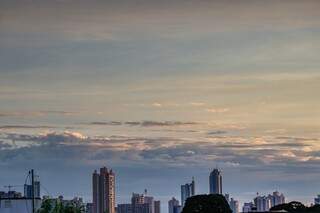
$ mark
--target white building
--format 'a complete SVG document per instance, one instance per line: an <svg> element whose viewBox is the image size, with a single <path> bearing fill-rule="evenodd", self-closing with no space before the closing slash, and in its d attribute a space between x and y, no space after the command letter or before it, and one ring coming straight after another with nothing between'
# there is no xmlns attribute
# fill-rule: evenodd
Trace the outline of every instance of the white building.
<svg viewBox="0 0 320 213"><path fill-rule="evenodd" d="M236 199L235 201L234 198L231 198L229 202L229 205L233 213L239 213L239 203Z"/></svg>
<svg viewBox="0 0 320 213"><path fill-rule="evenodd" d="M0 201L0 213L28 213L32 212L32 199L28 198L1 198ZM35 210L38 210L41 206L41 200L40 198L36 198L35 201Z"/></svg>
<svg viewBox="0 0 320 213"><path fill-rule="evenodd" d="M264 212L269 211L269 210L271 207L271 200L269 196L268 197L266 196L257 196L254 200L254 202L258 212Z"/></svg>
<svg viewBox="0 0 320 213"><path fill-rule="evenodd" d="M244 203L242 210L243 213L247 213L253 211L254 209L255 208L253 203L251 202L249 203Z"/></svg>
<svg viewBox="0 0 320 213"><path fill-rule="evenodd" d="M277 191L274 191L272 195L268 195L269 199L270 197L271 203L271 207L278 206L276 205L284 204L285 202L285 196L281 193Z"/></svg>

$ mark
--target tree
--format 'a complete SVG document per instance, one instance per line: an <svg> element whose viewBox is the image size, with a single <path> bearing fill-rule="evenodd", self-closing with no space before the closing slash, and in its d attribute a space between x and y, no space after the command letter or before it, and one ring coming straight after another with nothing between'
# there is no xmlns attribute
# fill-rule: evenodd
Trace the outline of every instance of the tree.
<svg viewBox="0 0 320 213"><path fill-rule="evenodd" d="M319 213L320 211L320 205L316 204L318 205L315 205L311 207L310 206L307 210L308 213Z"/></svg>
<svg viewBox="0 0 320 213"><path fill-rule="evenodd" d="M37 212L38 213L84 213L85 211L84 206L77 207L77 206L73 204L63 205L63 203L57 200L55 200L54 207L52 205L53 200L51 199L47 199L43 201L41 207Z"/></svg>
<svg viewBox="0 0 320 213"><path fill-rule="evenodd" d="M184 207L182 213L232 213L232 211L229 206L224 196L217 194L211 194L209 195L198 195L191 197L187 199Z"/></svg>
<svg viewBox="0 0 320 213"><path fill-rule="evenodd" d="M284 204L282 204L275 206L270 209L270 211L277 211L284 210L290 213L306 213L308 208L306 207L301 203L296 201L292 201L292 202Z"/></svg>

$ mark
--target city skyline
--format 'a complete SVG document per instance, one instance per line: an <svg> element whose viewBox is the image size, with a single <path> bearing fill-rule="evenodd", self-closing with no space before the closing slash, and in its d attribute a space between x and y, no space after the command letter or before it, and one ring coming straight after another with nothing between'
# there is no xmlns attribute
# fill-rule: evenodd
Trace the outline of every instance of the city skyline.
<svg viewBox="0 0 320 213"><path fill-rule="evenodd" d="M165 0L161 1L155 0L0 0L0 172L0 187L25 182L20 173L26 173L31 169L38 171L43 184L52 196L58 197L62 191L65 198L83 197L86 202L92 199L91 190L92 172L104 165L114 168L117 178L115 184L116 203L124 203L131 199L131 193L147 188L149 193L161 201L163 212L167 211L166 204L173 196L180 200L181 185L196 179L196 193L208 193L208 174L216 167L223 169L223 191L243 203L255 197L257 192L268 194L279 191L285 194L287 199L311 203L319 192L320 150L320 100L317 93L320 89L320 50L320 0L314 0Z"/></svg>
<svg viewBox="0 0 320 213"><path fill-rule="evenodd" d="M56 198L49 195L47 190L40 183L40 177L37 175L34 176L34 170L28 172L24 186L24 195L20 192L11 189L20 186L18 185L8 185L8 192L0 191L0 202L11 202L10 206L18 211L25 212L23 211L29 212L32 204L25 204L31 201L33 197L30 193L29 188L34 184L34 198L39 209L40 203L48 200L53 206L58 201L62 203L62 205L74 205L77 207L84 207L87 213L110 213L114 212L121 213L161 213L161 201L156 199L148 194L147 189L145 189L143 194L132 192L131 203L116 203L115 200L115 185L114 185L116 177L112 169L108 169L107 167L101 167L98 174L96 169L92 174L92 201L84 202L83 198L75 196L71 199L64 199L64 196L61 194ZM272 207L291 202L285 199L284 194L277 191L275 191L266 196L257 194L253 201L243 203L242 212L268 212ZM196 194L194 176L191 183L181 185L181 202L184 203L186 199L190 198L197 195L206 195L202 193ZM222 195L230 207L233 213L240 213L240 205L239 201L232 197L228 193L222 194L222 191L218 192L211 192L208 194L215 194ZM168 202L168 213L181 213L183 207L175 197L172 197ZM210 172L209 179L212 180L222 180L222 170L214 169ZM317 195L312 205L319 205L319 199L320 195ZM47 192L40 194L40 186ZM30 179L30 186L27 182L28 178ZM23 210L23 208L29 208L29 210ZM1 207L7 208L5 204ZM211 183L209 182L209 187Z"/></svg>

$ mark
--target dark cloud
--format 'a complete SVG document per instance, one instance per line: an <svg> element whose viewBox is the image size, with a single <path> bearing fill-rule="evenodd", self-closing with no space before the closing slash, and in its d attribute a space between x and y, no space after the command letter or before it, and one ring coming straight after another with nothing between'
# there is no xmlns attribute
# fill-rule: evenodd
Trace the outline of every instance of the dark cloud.
<svg viewBox="0 0 320 213"><path fill-rule="evenodd" d="M92 122L89 124L94 125L122 125L122 122L116 121L111 121L109 122Z"/></svg>
<svg viewBox="0 0 320 213"><path fill-rule="evenodd" d="M38 126L34 125L2 125L4 126L0 126L0 129L51 129L56 128L55 126L51 126L39 125Z"/></svg>
<svg viewBox="0 0 320 213"><path fill-rule="evenodd" d="M227 131L219 130L214 130L216 131L211 131L206 134L210 135L214 135L227 134Z"/></svg>

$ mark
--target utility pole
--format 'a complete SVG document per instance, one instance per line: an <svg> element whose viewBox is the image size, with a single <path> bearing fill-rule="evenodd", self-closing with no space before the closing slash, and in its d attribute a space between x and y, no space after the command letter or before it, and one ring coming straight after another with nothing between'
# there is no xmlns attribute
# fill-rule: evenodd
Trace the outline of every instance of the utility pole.
<svg viewBox="0 0 320 213"><path fill-rule="evenodd" d="M34 182L34 171L32 168L31 173L31 180L32 184L31 182L32 188L31 192L32 190L32 213L35 213L35 196L34 187L35 189Z"/></svg>

